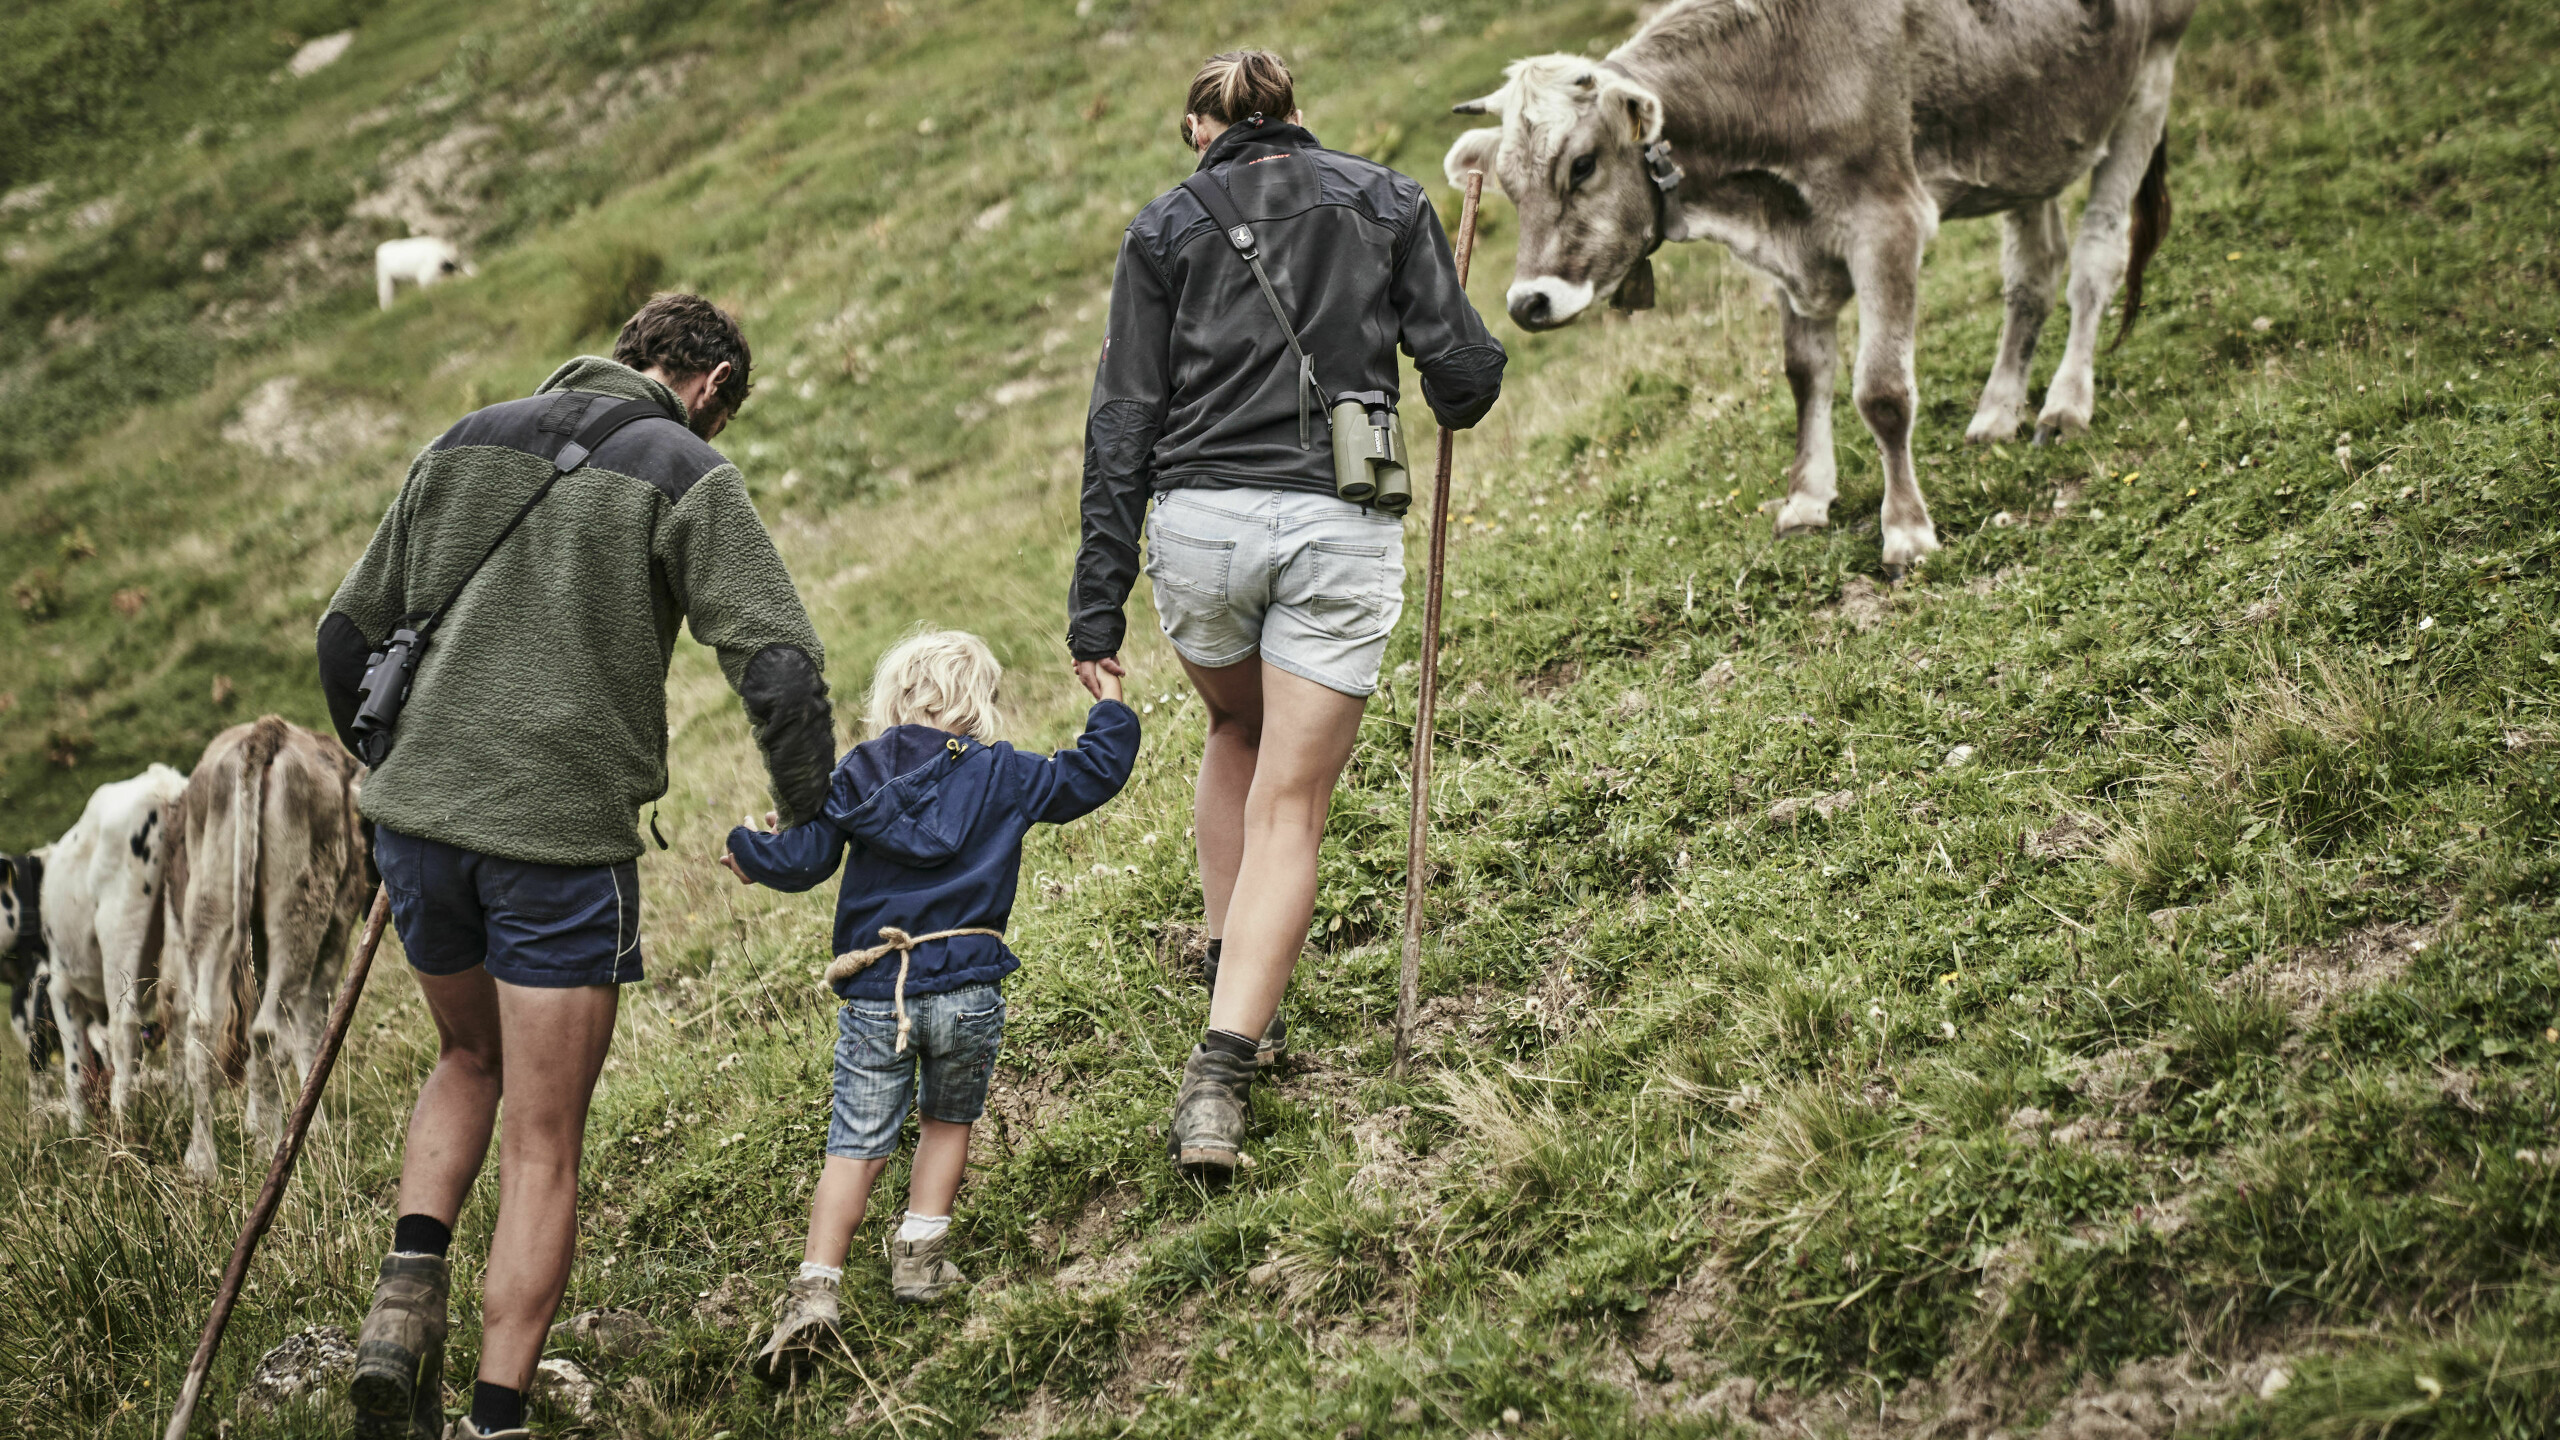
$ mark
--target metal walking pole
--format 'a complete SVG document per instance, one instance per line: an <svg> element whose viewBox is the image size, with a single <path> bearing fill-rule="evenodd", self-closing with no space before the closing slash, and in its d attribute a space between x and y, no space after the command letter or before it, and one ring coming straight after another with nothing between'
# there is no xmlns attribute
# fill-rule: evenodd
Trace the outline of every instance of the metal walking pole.
<svg viewBox="0 0 2560 1440"><path fill-rule="evenodd" d="M1419 677L1418 711L1413 733L1410 818L1401 969L1391 1073L1401 1079L1407 1071L1417 1007L1422 914L1426 880L1429 786L1436 705L1443 576L1455 432L1444 425L1439 431L1431 519ZM1467 174L1455 254L1456 274L1463 288L1469 273L1483 179L1481 170Z"/></svg>
<svg viewBox="0 0 2560 1440"><path fill-rule="evenodd" d="M387 890L378 889L354 960L334 1002L320 1048L309 1071L285 1135L273 1157L267 1180L240 1234L217 1291L213 1307L191 1362L163 1440L184 1440L256 1246L271 1225L348 1028L355 1003L361 993L389 914Z"/></svg>

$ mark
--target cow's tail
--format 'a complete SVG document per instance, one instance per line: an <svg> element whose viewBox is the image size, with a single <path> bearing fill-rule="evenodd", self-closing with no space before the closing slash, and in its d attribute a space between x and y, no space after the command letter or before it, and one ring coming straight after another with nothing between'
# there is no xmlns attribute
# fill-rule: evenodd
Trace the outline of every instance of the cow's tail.
<svg viewBox="0 0 2560 1440"><path fill-rule="evenodd" d="M262 964L263 822L267 786L275 758L287 738L286 723L277 716L261 717L235 753L232 789L232 933L228 947L229 1010L217 1049L217 1059L227 1080L237 1084L244 1076L250 1051L251 1029L260 998Z"/></svg>
<svg viewBox="0 0 2560 1440"><path fill-rule="evenodd" d="M2120 347L2133 329L2141 308L2145 269L2169 231L2173 208L2167 181L2168 157L2167 137L2165 127L2135 194L2130 215L2129 254L2124 290L2125 297L2120 328L2109 350Z"/></svg>

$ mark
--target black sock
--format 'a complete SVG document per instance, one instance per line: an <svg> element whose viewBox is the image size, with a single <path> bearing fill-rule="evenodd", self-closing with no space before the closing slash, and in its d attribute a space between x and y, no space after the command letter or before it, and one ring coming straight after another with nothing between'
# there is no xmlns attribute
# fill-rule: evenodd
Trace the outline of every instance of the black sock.
<svg viewBox="0 0 2560 1440"><path fill-rule="evenodd" d="M395 1253L426 1254L442 1257L448 1254L452 1237L451 1228L444 1223L426 1214L404 1214L397 1218L392 1249Z"/></svg>
<svg viewBox="0 0 2560 1440"><path fill-rule="evenodd" d="M1204 1049L1222 1052L1232 1057L1248 1061L1255 1060L1259 1042L1256 1038L1236 1034L1232 1032L1212 1028L1205 1030L1202 1042Z"/></svg>
<svg viewBox="0 0 2560 1440"><path fill-rule="evenodd" d="M475 1381L471 1415L473 1426L485 1435L523 1427L525 1423L526 1399L523 1391Z"/></svg>

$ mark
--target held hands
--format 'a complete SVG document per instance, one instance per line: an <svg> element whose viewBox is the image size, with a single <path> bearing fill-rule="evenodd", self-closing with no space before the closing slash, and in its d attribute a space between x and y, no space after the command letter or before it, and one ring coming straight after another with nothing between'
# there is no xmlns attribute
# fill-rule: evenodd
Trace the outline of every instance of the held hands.
<svg viewBox="0 0 2560 1440"><path fill-rule="evenodd" d="M1125 667L1116 655L1093 661L1076 661L1073 667L1076 677L1097 700L1123 701L1122 677L1126 674Z"/></svg>
<svg viewBox="0 0 2560 1440"><path fill-rule="evenodd" d="M742 816L741 827L766 833L778 832L778 812L768 811L760 824L752 815ZM733 852L725 850L719 862L734 875L742 885L754 885L754 880L740 867Z"/></svg>

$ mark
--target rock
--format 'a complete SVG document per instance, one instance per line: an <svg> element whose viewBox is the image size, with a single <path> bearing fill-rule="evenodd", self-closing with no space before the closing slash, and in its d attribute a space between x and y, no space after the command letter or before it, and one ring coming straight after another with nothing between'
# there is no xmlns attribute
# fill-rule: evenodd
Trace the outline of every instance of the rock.
<svg viewBox="0 0 2560 1440"><path fill-rule="evenodd" d="M351 1377L355 1355L352 1341L345 1329L334 1325L308 1327L282 1341L258 1360L236 1404L242 1412L268 1416L283 1404L298 1397L310 1401L322 1400Z"/></svg>
<svg viewBox="0 0 2560 1440"><path fill-rule="evenodd" d="M2257 1390L2258 1397L2263 1401L2271 1400L2291 1386L2291 1375L2283 1366L2271 1367L2262 1379Z"/></svg>
<svg viewBox="0 0 2560 1440"><path fill-rule="evenodd" d="M549 1358L540 1361L532 1388L532 1396L581 1420L593 1419L599 1387L597 1382L572 1360Z"/></svg>
<svg viewBox="0 0 2560 1440"><path fill-rule="evenodd" d="M2013 1137L2030 1142L2041 1141L2052 1127L2053 1121L2049 1112L2034 1106L2024 1106L2013 1112L2007 1119L2006 1128Z"/></svg>
<svg viewBox="0 0 2560 1440"><path fill-rule="evenodd" d="M1719 660L1698 678L1697 682L1700 687L1710 691L1720 690L1733 684L1739 676L1731 658L1727 657Z"/></svg>
<svg viewBox="0 0 2560 1440"><path fill-rule="evenodd" d="M1948 751L1942 763L1942 768L1947 769L1959 768L1969 763L1975 755L1975 747L1969 744L1959 744Z"/></svg>
<svg viewBox="0 0 2560 1440"><path fill-rule="evenodd" d="M287 71L295 78L306 77L333 64L345 55L355 37L355 31L349 29L316 38L300 45L287 63Z"/></svg>
<svg viewBox="0 0 2560 1440"><path fill-rule="evenodd" d="M645 1352L663 1339L663 1332L639 1312L616 1308L604 1308L581 1313L552 1327L551 1336L556 1341L576 1340L585 1343L599 1354L611 1358L628 1358Z"/></svg>

